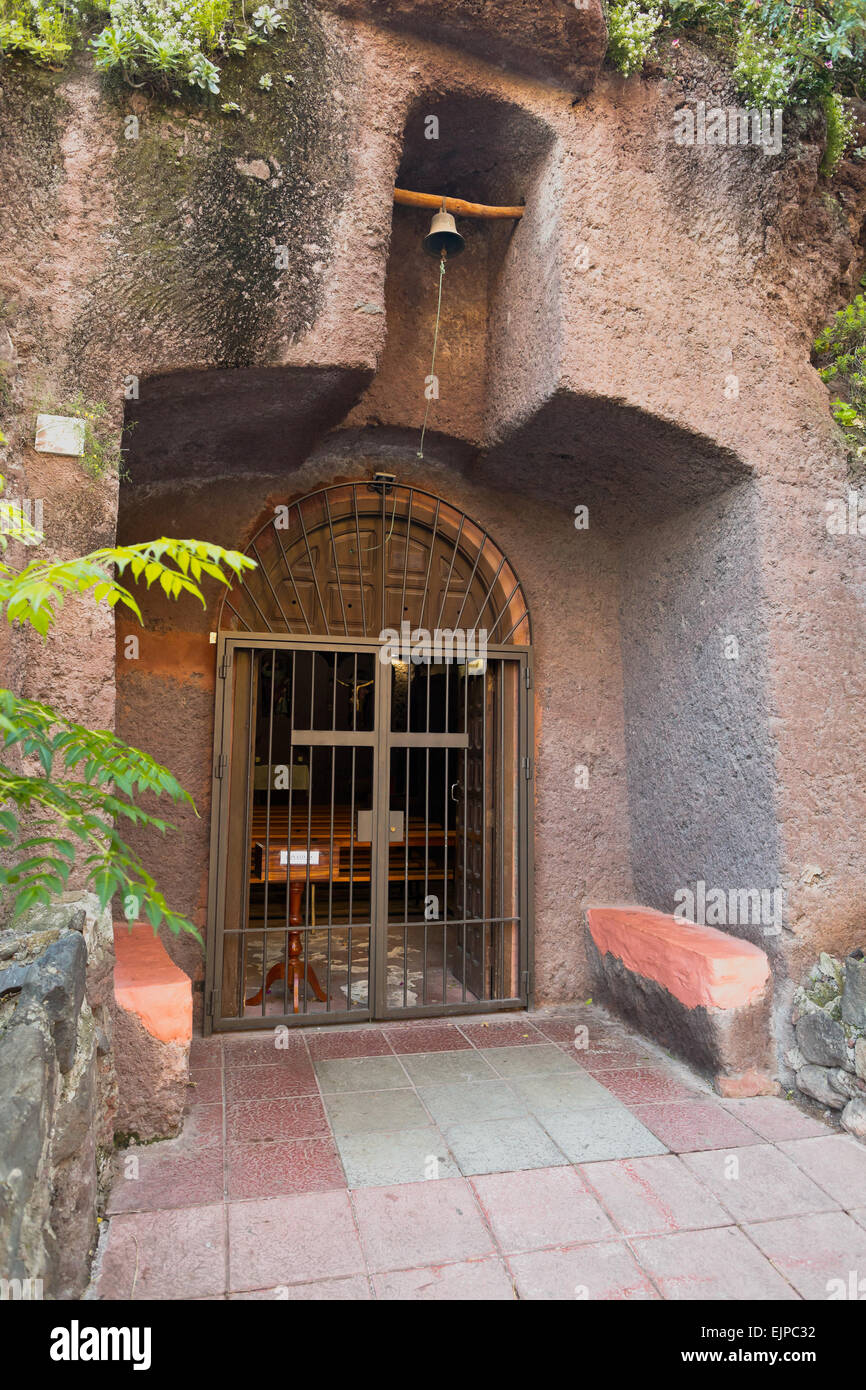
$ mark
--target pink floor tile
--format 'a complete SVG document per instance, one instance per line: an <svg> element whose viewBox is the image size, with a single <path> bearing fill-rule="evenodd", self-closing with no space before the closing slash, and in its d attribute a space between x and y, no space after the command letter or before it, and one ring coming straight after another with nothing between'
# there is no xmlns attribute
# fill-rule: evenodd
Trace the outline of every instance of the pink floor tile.
<svg viewBox="0 0 866 1390"><path fill-rule="evenodd" d="M226 1073L225 1084L227 1102L274 1099L304 1096L318 1096L319 1090L311 1062L305 1057L280 1065L265 1065L231 1070Z"/></svg>
<svg viewBox="0 0 866 1390"><path fill-rule="evenodd" d="M831 1134L824 1137L809 1138L783 1142L779 1146L788 1157L821 1188L845 1208L862 1205L866 1196L866 1147L849 1135Z"/></svg>
<svg viewBox="0 0 866 1390"><path fill-rule="evenodd" d="M200 1105L209 1103L222 1104L223 1100L223 1074L221 1068L210 1067L202 1068L190 1066L189 1075L190 1084L188 1093L189 1101Z"/></svg>
<svg viewBox="0 0 866 1390"><path fill-rule="evenodd" d="M609 1050L609 1040L605 1040L596 1048L591 1047L575 1051L574 1056L583 1067L592 1074L614 1070L633 1069L644 1067L656 1059L649 1054L630 1047L614 1051Z"/></svg>
<svg viewBox="0 0 866 1390"><path fill-rule="evenodd" d="M816 1213L832 1209L837 1205L779 1149L769 1145L753 1145L749 1147L683 1154L681 1160L712 1192L737 1221L753 1221ZM801 1144L825 1143L825 1140L804 1140Z"/></svg>
<svg viewBox="0 0 866 1390"><path fill-rule="evenodd" d="M411 1054L469 1049L472 1045L454 1025L406 1025L398 1028L389 1028L385 1030L387 1039L397 1054Z"/></svg>
<svg viewBox="0 0 866 1390"><path fill-rule="evenodd" d="M550 1041L565 1044L574 1042L576 1028L582 1025L588 1027L588 1020L579 1016L572 1017L534 1018L533 1025Z"/></svg>
<svg viewBox="0 0 866 1390"><path fill-rule="evenodd" d="M374 1283L377 1298L384 1300L417 1301L511 1301L516 1297L511 1277L501 1260L492 1256L486 1259L389 1273L375 1276Z"/></svg>
<svg viewBox="0 0 866 1390"><path fill-rule="evenodd" d="M481 1049L498 1046L515 1046L527 1044L543 1044L550 1041L527 1021L514 1021L508 1020L486 1023L477 1021L459 1024L460 1031L474 1046Z"/></svg>
<svg viewBox="0 0 866 1390"><path fill-rule="evenodd" d="M832 1132L820 1121L804 1113L793 1102L777 1097L766 1096L740 1099L729 1099L720 1102L731 1114L750 1127L766 1141L775 1142L804 1138L825 1136Z"/></svg>
<svg viewBox="0 0 866 1390"><path fill-rule="evenodd" d="M97 1294L100 1299L141 1300L181 1300L222 1294L225 1289L225 1208L220 1204L176 1210L120 1214L110 1220L107 1248L103 1253L97 1284Z"/></svg>
<svg viewBox="0 0 866 1390"><path fill-rule="evenodd" d="M193 1037L191 1041L190 1052L190 1067L200 1069L222 1068L222 1038L215 1036L211 1036L207 1038Z"/></svg>
<svg viewBox="0 0 866 1390"><path fill-rule="evenodd" d="M668 1147L677 1153L761 1143L760 1137L719 1104L713 1101L692 1100L660 1104L632 1105L633 1113ZM607 1074L598 1078L608 1085Z"/></svg>
<svg viewBox="0 0 866 1390"><path fill-rule="evenodd" d="M532 1252L510 1257L508 1263L514 1277L519 1297L524 1300L571 1301L637 1301L656 1300L658 1296L650 1281L640 1269L626 1246L618 1242L607 1243Z"/></svg>
<svg viewBox="0 0 866 1390"><path fill-rule="evenodd" d="M730 1218L711 1194L673 1154L581 1165L580 1171L620 1230L626 1235L663 1233L730 1224Z"/></svg>
<svg viewBox="0 0 866 1390"><path fill-rule="evenodd" d="M252 1037L234 1037L225 1040L223 1052L226 1070L259 1065L280 1065L294 1062L300 1057L307 1057L307 1050L305 1040L302 1034L293 1030L287 1033L275 1030Z"/></svg>
<svg viewBox="0 0 866 1390"><path fill-rule="evenodd" d="M472 1190L465 1179L456 1178L388 1187L356 1189L352 1195L358 1226L370 1269L377 1272L465 1260L494 1253L493 1241L478 1211Z"/></svg>
<svg viewBox="0 0 866 1390"><path fill-rule="evenodd" d="M614 1228L576 1171L569 1167L555 1167L474 1177L472 1183L499 1246L507 1254L566 1244L597 1242L615 1234Z"/></svg>
<svg viewBox="0 0 866 1390"><path fill-rule="evenodd" d="M816 1215L756 1223L745 1228L750 1237L803 1298L826 1301L829 1297L866 1299L866 1231L843 1212L829 1212Z"/></svg>
<svg viewBox="0 0 866 1390"><path fill-rule="evenodd" d="M681 1233L635 1240L632 1244L638 1260L656 1284L665 1299L710 1301L717 1300L794 1300L797 1296L786 1281L754 1247L740 1230L732 1225L721 1228Z"/></svg>
<svg viewBox="0 0 866 1390"><path fill-rule="evenodd" d="M382 1030L357 1027L348 1030L330 1031L308 1035L307 1039L310 1056L313 1061L381 1055L391 1055L392 1051Z"/></svg>
<svg viewBox="0 0 866 1390"><path fill-rule="evenodd" d="M346 1188L346 1181L335 1145L330 1138L232 1145L227 1152L228 1196L232 1201L308 1192L318 1192Z"/></svg>
<svg viewBox="0 0 866 1390"><path fill-rule="evenodd" d="M605 1071L604 1085L626 1104L633 1105L682 1101L694 1098L701 1094L684 1084L675 1076L658 1066L643 1066Z"/></svg>
<svg viewBox="0 0 866 1390"><path fill-rule="evenodd" d="M207 1205L223 1201L224 1192L224 1161L222 1145L178 1152L171 1144L158 1145L127 1149L115 1158L115 1176L107 1207L109 1214L125 1211L143 1211Z"/></svg>
<svg viewBox="0 0 866 1390"><path fill-rule="evenodd" d="M167 1142L184 1151L204 1146L209 1147L223 1144L223 1105L219 1103L199 1103L193 1092L193 1097L187 1104L180 1136Z"/></svg>
<svg viewBox="0 0 866 1390"><path fill-rule="evenodd" d="M365 1276L356 1275L339 1279L325 1280L302 1284L241 1292L228 1295L230 1301L322 1301L370 1301L372 1297L369 1281Z"/></svg>
<svg viewBox="0 0 866 1390"><path fill-rule="evenodd" d="M228 1208L230 1291L272 1289L349 1275L364 1273L364 1264L347 1193L343 1191L275 1197L258 1200L230 1203Z"/></svg>
<svg viewBox="0 0 866 1390"><path fill-rule="evenodd" d="M228 1105L226 1111L227 1137L229 1144L322 1137L329 1137L330 1129L321 1100L317 1097L300 1097L291 1099L236 1102Z"/></svg>

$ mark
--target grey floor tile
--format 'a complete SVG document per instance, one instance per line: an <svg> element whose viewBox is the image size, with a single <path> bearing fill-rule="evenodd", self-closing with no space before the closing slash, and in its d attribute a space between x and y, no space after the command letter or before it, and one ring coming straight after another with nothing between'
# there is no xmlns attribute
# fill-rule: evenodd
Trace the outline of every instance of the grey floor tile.
<svg viewBox="0 0 866 1390"><path fill-rule="evenodd" d="M458 1083L486 1079L495 1080L495 1073L491 1067L476 1050L465 1049L453 1051L407 1055L401 1059L413 1082L419 1087L453 1082Z"/></svg>
<svg viewBox="0 0 866 1390"><path fill-rule="evenodd" d="M549 1073L513 1079L511 1083L516 1094L532 1113L539 1114L549 1111L561 1111L576 1110L599 1105L608 1106L617 1104L616 1098L601 1084L584 1072L575 1069L573 1074Z"/></svg>
<svg viewBox="0 0 866 1390"><path fill-rule="evenodd" d="M420 1182L460 1176L459 1169L451 1157L442 1135L436 1127L421 1128L389 1133L369 1133L337 1136L337 1144L350 1188Z"/></svg>
<svg viewBox="0 0 866 1390"><path fill-rule="evenodd" d="M464 1175L504 1172L564 1165L567 1161L563 1153L531 1116L513 1119L493 1120L481 1123L452 1125L444 1128L446 1140Z"/></svg>
<svg viewBox="0 0 866 1390"><path fill-rule="evenodd" d="M573 1164L654 1155L668 1152L667 1148L623 1106L593 1107L578 1111L546 1111L541 1120L545 1129Z"/></svg>
<svg viewBox="0 0 866 1390"><path fill-rule="evenodd" d="M541 1044L532 1046L498 1047L483 1050L482 1055L499 1074L506 1078L525 1076L543 1073L574 1073L576 1064L559 1048L554 1045Z"/></svg>
<svg viewBox="0 0 866 1390"><path fill-rule="evenodd" d="M476 1081L419 1087L419 1095L437 1124L444 1125L475 1122L524 1116L526 1107L509 1084L502 1080Z"/></svg>
<svg viewBox="0 0 866 1390"><path fill-rule="evenodd" d="M387 1089L407 1087L411 1084L397 1057L373 1056L360 1058L320 1060L314 1063L316 1075L323 1092L381 1091Z"/></svg>
<svg viewBox="0 0 866 1390"><path fill-rule="evenodd" d="M429 1126L429 1118L414 1091L409 1089L374 1092L357 1092L326 1095L325 1102L328 1116L335 1135L405 1130Z"/></svg>

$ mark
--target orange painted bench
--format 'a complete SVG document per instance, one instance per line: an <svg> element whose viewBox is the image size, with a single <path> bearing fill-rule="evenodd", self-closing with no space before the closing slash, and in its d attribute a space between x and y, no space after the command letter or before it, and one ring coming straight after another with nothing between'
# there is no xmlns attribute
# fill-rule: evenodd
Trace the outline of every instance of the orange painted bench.
<svg viewBox="0 0 866 1390"><path fill-rule="evenodd" d="M114 987L116 1000L120 1006L139 1017L149 1033L162 1042L189 1041L192 1035L192 982L185 972L173 963L161 941L148 924L117 924L114 929L115 952Z"/></svg>
<svg viewBox="0 0 866 1390"><path fill-rule="evenodd" d="M770 961L758 945L713 927L682 920L671 915L636 905L598 905L587 909L587 946L595 996L640 1030L709 1076L722 1095L736 1096L776 1092L770 1041Z"/></svg>
<svg viewBox="0 0 866 1390"><path fill-rule="evenodd" d="M142 1141L171 1136L180 1130L189 1082L189 1054L193 1023L192 981L172 960L149 924L116 924L114 930L115 956L114 981L114 1054L118 1085L117 1132L136 1136Z"/></svg>

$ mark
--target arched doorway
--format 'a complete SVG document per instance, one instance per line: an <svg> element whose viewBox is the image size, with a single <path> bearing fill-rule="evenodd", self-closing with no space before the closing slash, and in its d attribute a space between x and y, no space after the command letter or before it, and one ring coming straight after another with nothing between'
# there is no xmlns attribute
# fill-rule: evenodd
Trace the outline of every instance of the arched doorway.
<svg viewBox="0 0 866 1390"><path fill-rule="evenodd" d="M226 596L220 613L211 858L208 1012L210 1027L224 1029L460 1013L526 1006L529 956L529 754L530 620L519 581L501 550L483 528L441 498L378 474L373 480L334 485L276 509L246 549L258 568Z"/></svg>

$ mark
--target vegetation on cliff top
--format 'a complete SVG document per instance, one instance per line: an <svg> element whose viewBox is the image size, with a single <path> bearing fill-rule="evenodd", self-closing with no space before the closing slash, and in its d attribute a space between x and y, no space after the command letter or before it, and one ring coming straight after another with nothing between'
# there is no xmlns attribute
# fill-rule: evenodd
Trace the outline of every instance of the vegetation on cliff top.
<svg viewBox="0 0 866 1390"><path fill-rule="evenodd" d="M250 47L266 43L287 26L287 0L258 4L247 13L245 0L0 0L0 52L18 52L49 66L62 66L76 44L89 44L98 70L119 75L129 86L148 85L181 94L177 86L218 94L220 87L220 60L243 56Z"/></svg>
<svg viewBox="0 0 866 1390"><path fill-rule="evenodd" d="M781 108L823 106L829 127L823 172L831 174L855 136L856 124L845 98L866 98L866 0L678 0L611 0L608 11L610 38L607 58L626 75L639 71L662 35L672 35L671 47L679 47L678 33L688 33L699 42L708 36L722 49L731 64L733 80L743 101L750 106Z"/></svg>
<svg viewBox="0 0 866 1390"><path fill-rule="evenodd" d="M858 294L850 305L839 311L815 341L814 348L821 378L837 392L831 408L846 437L852 461L858 474L866 467L866 296Z"/></svg>

